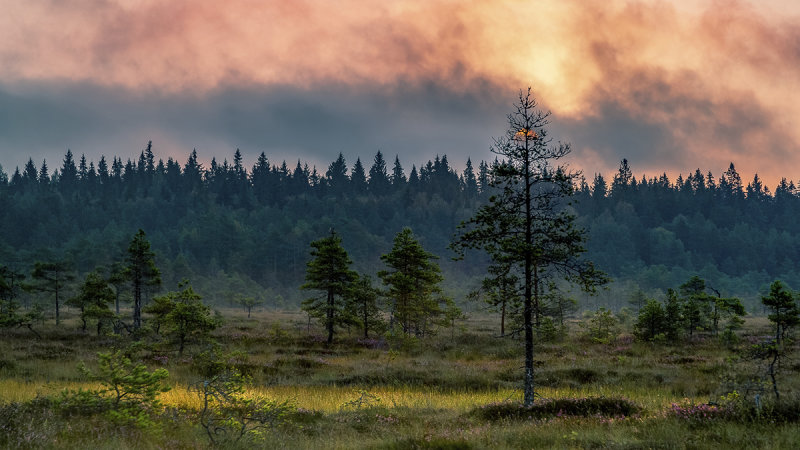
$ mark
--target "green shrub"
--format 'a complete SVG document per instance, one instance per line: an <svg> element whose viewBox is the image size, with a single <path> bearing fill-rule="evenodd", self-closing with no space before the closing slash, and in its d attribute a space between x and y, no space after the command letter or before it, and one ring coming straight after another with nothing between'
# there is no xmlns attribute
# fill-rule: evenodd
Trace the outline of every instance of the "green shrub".
<svg viewBox="0 0 800 450"><path fill-rule="evenodd" d="M219 348L199 354L193 367L204 378L189 388L198 395L203 404L203 408L199 413L200 424L213 445L228 445L245 440L263 441L266 432L285 422L290 413L296 409L288 401L280 402L260 396L246 396L245 389L250 382L249 378L241 374L235 367L235 362L241 362L242 354L223 355Z"/></svg>
<svg viewBox="0 0 800 450"><path fill-rule="evenodd" d="M467 441L462 439L453 440L440 437L429 437L422 438L409 438L401 440L380 448L391 450L432 449L443 450L468 450L476 448Z"/></svg>
<svg viewBox="0 0 800 450"><path fill-rule="evenodd" d="M102 412L116 423L129 423L141 427L155 426L151 416L160 411L159 394L171 390L164 381L169 375L166 369L160 368L150 372L144 364L134 364L121 350L113 353L98 353L99 367L97 374L91 372L82 364L78 367L89 379L100 382L105 388L94 390L71 390L62 392L56 403L57 407L65 412L90 414Z"/></svg>
<svg viewBox="0 0 800 450"><path fill-rule="evenodd" d="M566 326L562 325L558 325L549 317L544 317L539 327L536 328L537 337L540 342L557 342L562 340L566 336L567 332Z"/></svg>
<svg viewBox="0 0 800 450"><path fill-rule="evenodd" d="M0 448L21 448L46 447L52 444L54 435L59 431L58 418L55 414L53 401L45 397L37 397L31 401L0 404Z"/></svg>

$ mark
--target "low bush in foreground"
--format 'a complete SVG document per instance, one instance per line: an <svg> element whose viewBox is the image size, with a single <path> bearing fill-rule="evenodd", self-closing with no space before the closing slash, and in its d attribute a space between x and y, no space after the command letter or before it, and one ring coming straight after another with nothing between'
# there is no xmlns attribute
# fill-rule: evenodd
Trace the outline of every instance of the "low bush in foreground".
<svg viewBox="0 0 800 450"><path fill-rule="evenodd" d="M763 401L759 398L746 400L734 392L723 398L720 404L703 403L699 404L688 403L680 404L673 403L667 414L680 419L698 425L709 422L722 420L745 423L756 423L787 424L800 422L800 398L796 397L783 400L779 402L771 400Z"/></svg>
<svg viewBox="0 0 800 450"><path fill-rule="evenodd" d="M579 416L626 417L640 413L643 409L627 399L621 398L595 397L588 397L584 398L574 398L548 399L536 401L530 408L518 403L506 402L487 405L474 409L472 413L483 419L492 421L501 420L524 420L568 416Z"/></svg>

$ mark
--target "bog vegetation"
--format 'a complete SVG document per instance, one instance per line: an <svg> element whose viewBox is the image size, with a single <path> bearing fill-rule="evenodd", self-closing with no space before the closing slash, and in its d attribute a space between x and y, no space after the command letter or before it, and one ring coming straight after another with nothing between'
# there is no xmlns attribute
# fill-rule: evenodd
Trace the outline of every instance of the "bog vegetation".
<svg viewBox="0 0 800 450"><path fill-rule="evenodd" d="M42 339L34 338L26 328L5 329L0 347L0 447L117 448L278 447L295 448L415 448L668 447L790 448L798 440L800 412L795 342L782 347L788 358L776 374L780 400L773 394L768 369L771 359L755 348L775 338L775 324L766 318L745 318L734 343L708 331L680 334L679 340L638 338L633 332L639 322L628 316L598 312L565 321L566 329L538 329L535 361L537 400L529 407L522 406L522 344L520 338L498 338L498 317L482 313L458 322L455 330L441 328L425 337L372 334L366 340L358 327L343 328L330 347L324 327L313 322L309 330L305 313L255 310L248 319L245 310L223 310L224 322L203 338L189 342L181 357L176 341L149 331L137 341L126 335L83 333L77 310L69 308L58 327L53 321L35 325ZM612 323L600 326L600 317Z"/></svg>
<svg viewBox="0 0 800 450"><path fill-rule="evenodd" d="M800 295L785 284L795 282L796 233L789 223L770 221L799 207L794 185L784 181L772 197L756 178L744 190L732 164L719 182L698 172L673 184L665 177L635 180L624 160L609 189L599 174L591 186L560 161L570 148L548 138L549 113L539 111L530 93L521 92L504 138L494 141L498 160L457 176L443 156L406 176L397 157L390 176L380 151L368 175L358 159L349 177L341 154L324 176L299 164L293 173L262 158L248 174L237 151L233 163L202 168L194 151L183 168L171 159L157 164L150 144L137 163L75 163L69 151L58 174L29 165L9 181L0 176L3 237L0 266L0 443L4 447L218 447L357 448L683 447L775 448L799 441L800 404L796 333L800 323ZM732 252L725 245L743 230L762 248ZM451 247L461 262L442 257ZM624 280L607 290L611 275Z"/></svg>

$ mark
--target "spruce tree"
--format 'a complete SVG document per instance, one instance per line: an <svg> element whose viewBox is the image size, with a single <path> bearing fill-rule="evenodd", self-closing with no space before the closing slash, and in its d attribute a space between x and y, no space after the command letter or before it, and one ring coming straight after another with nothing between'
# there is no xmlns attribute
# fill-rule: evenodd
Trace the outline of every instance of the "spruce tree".
<svg viewBox="0 0 800 450"><path fill-rule="evenodd" d="M327 185L333 194L341 194L346 188L349 182L346 163L342 153L339 153L338 157L334 162L330 164L326 174L326 179Z"/></svg>
<svg viewBox="0 0 800 450"><path fill-rule="evenodd" d="M133 326L135 330L141 328L141 315L143 303L143 299L146 289L151 288L155 288L161 284L160 272L155 263L155 253L151 250L150 245L143 230L139 229L129 245L125 271L125 275L131 284L133 296Z"/></svg>
<svg viewBox="0 0 800 450"><path fill-rule="evenodd" d="M365 194L367 189L367 182L366 173L364 168L359 158L358 157L351 171L351 188L354 194Z"/></svg>
<svg viewBox="0 0 800 450"><path fill-rule="evenodd" d="M396 155L392 172L391 180L392 186L396 189L400 187L405 185L407 181L401 164L399 159L399 155Z"/></svg>
<svg viewBox="0 0 800 450"><path fill-rule="evenodd" d="M473 166L470 158L468 158L466 164L465 171L464 169L463 176L464 184L463 188L466 199L472 199L477 195L478 191L478 182L474 172Z"/></svg>
<svg viewBox="0 0 800 450"><path fill-rule="evenodd" d="M77 295L67 300L67 304L79 309L82 323L82 330L86 331L88 319L92 319L97 320L97 334L100 335L103 322L112 318L113 314L108 305L114 301L115 295L108 283L98 272L89 272Z"/></svg>
<svg viewBox="0 0 800 450"><path fill-rule="evenodd" d="M342 245L341 237L332 229L330 235L310 243L312 260L307 263L305 282L300 288L304 290L311 290L320 291L320 295L305 300L302 305L302 309L312 317L323 323L328 334L326 344L331 345L337 327L348 324L352 322L352 312L347 298L352 284L357 279L357 274L349 268L352 262Z"/></svg>
<svg viewBox="0 0 800 450"><path fill-rule="evenodd" d="M369 188L372 193L379 196L386 194L390 186L390 182L385 161L380 150L375 155L373 164L369 171Z"/></svg>
<svg viewBox="0 0 800 450"><path fill-rule="evenodd" d="M660 335L666 336L667 327L666 324L667 320L665 311L661 303L653 299L646 299L646 303L640 308L637 320L634 326L634 334L639 338L646 341L651 341L655 339Z"/></svg>
<svg viewBox="0 0 800 450"><path fill-rule="evenodd" d="M39 170L38 182L43 186L48 186L50 183L50 179L49 170L46 161L47 160L43 160L42 164Z"/></svg>
<svg viewBox="0 0 800 450"><path fill-rule="evenodd" d="M59 183L63 190L69 192L77 183L78 176L72 152L68 149L63 161L62 168L60 172Z"/></svg>
<svg viewBox="0 0 800 450"><path fill-rule="evenodd" d="M439 295L441 291L439 284L443 279L439 266L433 261L439 258L426 251L418 241L410 228L406 227L395 236L392 251L381 256L381 260L389 267L377 273L389 290L384 294L391 302L391 328L397 321L405 334L425 335L431 322L442 312L439 304L445 300Z"/></svg>
<svg viewBox="0 0 800 450"><path fill-rule="evenodd" d="M38 181L38 171L36 168L34 163L30 157L25 166L23 173L23 180L26 186L35 186Z"/></svg>

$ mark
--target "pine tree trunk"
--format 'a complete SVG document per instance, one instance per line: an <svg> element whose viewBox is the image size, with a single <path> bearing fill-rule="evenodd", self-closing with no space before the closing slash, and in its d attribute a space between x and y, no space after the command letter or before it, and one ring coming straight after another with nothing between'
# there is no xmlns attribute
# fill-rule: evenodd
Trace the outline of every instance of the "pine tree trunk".
<svg viewBox="0 0 800 450"><path fill-rule="evenodd" d="M133 323L133 327L138 330L141 326L141 294L142 296L141 287L141 280L134 280L134 300Z"/></svg>
<svg viewBox="0 0 800 450"><path fill-rule="evenodd" d="M364 310L364 339L368 339L368 306L366 302L365 302L363 306Z"/></svg>
<svg viewBox="0 0 800 450"><path fill-rule="evenodd" d="M505 337L505 326L506 306L506 301L504 297L501 301L501 337Z"/></svg>
<svg viewBox="0 0 800 450"><path fill-rule="evenodd" d="M333 292L329 291L327 301L327 316L326 325L328 333L327 345L331 345L333 341L334 327L334 296Z"/></svg>
<svg viewBox="0 0 800 450"><path fill-rule="evenodd" d="M524 401L524 406L529 407L533 405L535 394L534 386L533 343L533 331L532 316L534 288L533 283L534 274L533 273L534 266L531 246L533 239L533 219L530 178L530 162L528 159L528 153L526 150L525 165L525 172L523 181L526 185L525 198L525 212L526 216L525 241L526 247L524 265L525 278L524 319L525 349Z"/></svg>

